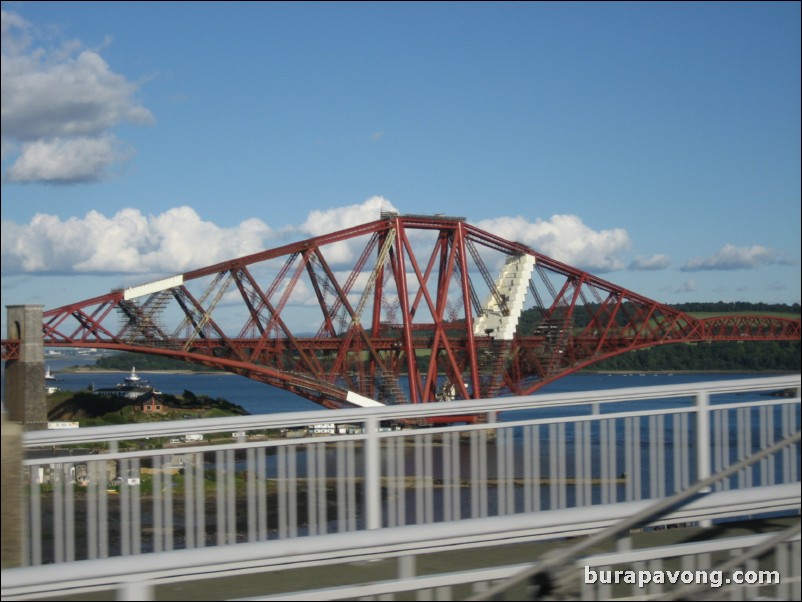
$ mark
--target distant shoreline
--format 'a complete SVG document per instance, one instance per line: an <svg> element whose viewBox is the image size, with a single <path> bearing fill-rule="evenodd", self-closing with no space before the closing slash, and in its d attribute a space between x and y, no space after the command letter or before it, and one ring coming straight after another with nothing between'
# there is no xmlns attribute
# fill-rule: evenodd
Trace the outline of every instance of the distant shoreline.
<svg viewBox="0 0 802 602"><path fill-rule="evenodd" d="M144 370L138 370L138 374L210 374L233 375L233 373L222 371L210 370L170 369L154 369L152 370L146 369ZM65 373L82 373L125 374L130 372L129 370L100 368L89 366L73 366L61 369L58 372Z"/></svg>

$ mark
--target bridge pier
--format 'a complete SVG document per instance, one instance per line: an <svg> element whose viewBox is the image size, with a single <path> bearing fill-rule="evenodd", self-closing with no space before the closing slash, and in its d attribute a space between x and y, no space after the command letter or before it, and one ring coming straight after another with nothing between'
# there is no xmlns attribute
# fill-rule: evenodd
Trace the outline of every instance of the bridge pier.
<svg viewBox="0 0 802 602"><path fill-rule="evenodd" d="M20 341L18 359L7 360L5 367L5 387L4 396L5 410L2 414L2 569L24 565L25 551L25 507L24 503L22 430L47 429L47 410L44 386L44 347L42 333L42 305L22 305L18 306L7 306L8 338Z"/></svg>
<svg viewBox="0 0 802 602"><path fill-rule="evenodd" d="M22 424L24 430L39 430L47 428L47 409L45 391L44 345L42 332L43 314L43 305L15 305L7 307L8 338L20 340L19 358L5 361L5 385L4 398L9 421Z"/></svg>

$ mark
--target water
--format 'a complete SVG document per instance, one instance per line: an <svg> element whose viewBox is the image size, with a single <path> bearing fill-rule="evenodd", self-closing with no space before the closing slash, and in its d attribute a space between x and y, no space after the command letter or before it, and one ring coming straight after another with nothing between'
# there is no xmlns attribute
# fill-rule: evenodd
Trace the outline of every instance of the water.
<svg viewBox="0 0 802 602"><path fill-rule="evenodd" d="M251 414L263 414L302 411L320 410L321 406L303 398L280 389L239 376L226 373L184 373L148 372L137 369L137 375L161 392L174 395L182 395L184 391L188 390L199 396L204 395L214 399L223 398L242 407ZM90 357L71 356L67 358L46 359L45 363L58 380L47 383L65 391L81 391L91 387L95 389L116 387L131 372L65 372L69 367L95 365L95 359Z"/></svg>
<svg viewBox="0 0 802 602"><path fill-rule="evenodd" d="M266 414L302 411L320 411L321 406L289 392L243 377L226 373L191 373L143 372L138 369L137 374L158 390L168 394L181 395L186 390L213 398L223 398L242 407L251 414ZM557 380L538 392L543 393L557 393L690 383L756 377L755 373L745 374L722 373L632 374L576 373ZM68 368L79 365L94 365L95 359L90 356L71 356L59 358L48 358L45 363L59 380L48 383L57 386L62 390L78 391L85 390L89 387L98 388L115 387L129 372L64 372ZM524 417L516 412L516 417ZM502 419L512 419L511 415Z"/></svg>

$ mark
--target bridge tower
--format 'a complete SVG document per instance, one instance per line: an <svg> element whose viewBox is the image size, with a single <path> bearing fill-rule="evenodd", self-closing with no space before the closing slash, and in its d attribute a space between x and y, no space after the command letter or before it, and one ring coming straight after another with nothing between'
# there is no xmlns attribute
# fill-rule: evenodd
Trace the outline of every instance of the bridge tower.
<svg viewBox="0 0 802 602"><path fill-rule="evenodd" d="M43 306L39 305L7 305L8 339L20 341L18 357L6 360L5 371L5 385L4 398L9 421L21 423L25 430L38 430L47 428L47 409L44 385L45 374L44 361L44 344L42 334Z"/></svg>

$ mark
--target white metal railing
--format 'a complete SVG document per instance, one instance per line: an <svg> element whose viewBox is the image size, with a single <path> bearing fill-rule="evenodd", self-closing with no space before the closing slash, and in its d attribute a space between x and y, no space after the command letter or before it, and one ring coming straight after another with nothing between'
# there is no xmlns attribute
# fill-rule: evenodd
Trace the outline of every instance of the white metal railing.
<svg viewBox="0 0 802 602"><path fill-rule="evenodd" d="M409 526L281 540L55 564L44 569L34 566L3 571L2 600L38 599L113 590L119 600L150 600L156 598L156 588L193 582L203 590L205 599L231 599L231 578L243 583L252 575L298 570L308 575L301 592L282 591L281 578L252 583L242 589L263 599L337 600L370 595L388 595L435 588L442 593L439 599L454 599L488 587L491 582L513 578L529 568L526 564L507 565L493 561L499 547L539 541L556 541L558 545L610 529L633 516L650 512L655 502L639 501L597 506L592 513L581 507L512 516L501 516ZM795 485L779 485L742 492L730 491L712 492L650 520L651 527L685 524L692 520L730 516L733 512L749 514L799 508L799 490ZM606 553L579 559L572 566L609 567L629 563L628 568L638 567L638 563L754 547L777 535L766 534L746 538L740 537L686 544ZM780 541L794 546L782 556L783 587L799 589L799 534L780 537ZM353 569L363 563L397 561L397 579L364 582L365 573ZM483 568L455 572L454 568L465 568L460 558L443 561L441 555L476 550L485 550ZM344 585L322 589L313 585L321 581L319 572L342 574ZM440 554L440 572L420 571L415 565L428 566L427 558ZM583 582L577 578L573 584L578 592ZM466 584L478 588L465 590ZM684 564L683 568L702 566Z"/></svg>
<svg viewBox="0 0 802 602"><path fill-rule="evenodd" d="M566 509L665 498L800 429L800 375L699 384L652 387L365 409L295 413L25 433L28 490L29 565L300 537ZM800 482L800 447L797 443L715 485L717 491L751 489ZM440 425L467 416L486 416L487 423ZM316 430L335 430L335 434L311 435L309 425L331 425ZM780 390L794 390L790 398L765 395ZM403 425L406 430L390 430L390 425ZM171 439L191 439L176 445Z"/></svg>
<svg viewBox="0 0 802 602"><path fill-rule="evenodd" d="M667 514L675 514L674 509L693 505L692 500L709 495L713 484L728 477L746 467L770 457L777 451L798 445L802 437L802 431L797 431L788 437L741 460L714 474L698 480L687 488L668 497L653 501L646 508L637 511L616 523L574 544L551 552L535 564L502 582L496 584L482 595L474 596L471 600L489 600L528 579L536 586L538 596L551 595L558 590L575 589L576 583L574 575L566 574L566 568L587 551L602 542L624 536L629 530L647 525ZM755 492L754 488L733 492L739 499ZM799 536L798 520L787 535ZM798 484L790 485L793 497L797 496ZM775 541L771 539L764 551L769 550ZM776 543L785 541L786 535L781 535ZM761 544L753 556L763 551ZM800 501L792 502L798 511ZM703 524L710 525L710 520L703 520ZM766 487L759 487L757 491L765 491ZM733 566L739 566L739 560Z"/></svg>

